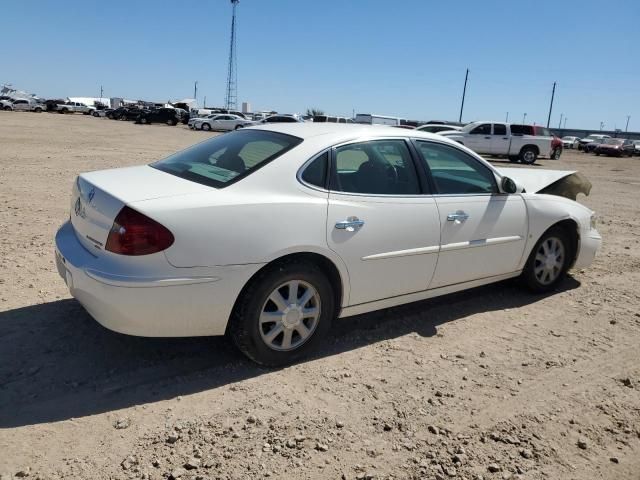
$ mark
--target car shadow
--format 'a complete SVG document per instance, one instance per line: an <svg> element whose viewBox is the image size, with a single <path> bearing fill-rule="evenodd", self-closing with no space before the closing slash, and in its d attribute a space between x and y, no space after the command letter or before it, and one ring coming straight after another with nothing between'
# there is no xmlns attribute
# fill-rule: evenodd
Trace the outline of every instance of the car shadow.
<svg viewBox="0 0 640 480"><path fill-rule="evenodd" d="M271 372L245 359L225 337L203 338L145 338L122 335L105 329L92 319L79 303L71 299L41 304L0 312L0 429L77 418L217 388ZM509 281L467 291L336 321L330 337L313 359L336 355L382 341L413 333L426 337L435 336L438 326L478 313L514 308L536 302L545 297L531 295ZM561 291L579 287L579 282L570 277L562 284Z"/></svg>

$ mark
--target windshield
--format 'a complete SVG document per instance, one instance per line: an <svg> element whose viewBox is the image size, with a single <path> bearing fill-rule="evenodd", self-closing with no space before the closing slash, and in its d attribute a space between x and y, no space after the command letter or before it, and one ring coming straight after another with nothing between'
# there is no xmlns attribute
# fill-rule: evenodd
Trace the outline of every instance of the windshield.
<svg viewBox="0 0 640 480"><path fill-rule="evenodd" d="M302 139L288 135L274 132L260 130L241 130L218 136L176 153L150 166L182 178L206 185L220 188L239 180L301 143Z"/></svg>
<svg viewBox="0 0 640 480"><path fill-rule="evenodd" d="M622 139L608 139L604 141L605 144L616 145L620 145L624 142L623 141Z"/></svg>

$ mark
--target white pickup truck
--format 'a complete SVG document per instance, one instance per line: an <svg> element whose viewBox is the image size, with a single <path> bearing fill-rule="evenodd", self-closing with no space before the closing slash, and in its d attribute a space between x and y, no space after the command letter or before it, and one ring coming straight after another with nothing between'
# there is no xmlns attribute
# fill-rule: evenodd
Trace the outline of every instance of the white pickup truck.
<svg viewBox="0 0 640 480"><path fill-rule="evenodd" d="M502 156L506 156L512 161L520 161L526 164L533 164L539 156L550 156L552 149L552 137L535 135L535 130L532 126L492 122L474 122L467 125L459 131L438 132L438 134L459 142L479 154Z"/></svg>
<svg viewBox="0 0 640 480"><path fill-rule="evenodd" d="M68 113L82 113L86 115L90 115L96 110L95 107L89 106L85 104L78 102L69 102L71 101L56 105L56 109L58 112L63 114Z"/></svg>

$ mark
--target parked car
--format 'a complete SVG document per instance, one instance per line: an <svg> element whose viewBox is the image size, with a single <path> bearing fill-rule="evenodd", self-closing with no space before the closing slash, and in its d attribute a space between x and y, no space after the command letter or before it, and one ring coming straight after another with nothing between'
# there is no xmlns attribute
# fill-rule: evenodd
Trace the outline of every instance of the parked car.
<svg viewBox="0 0 640 480"><path fill-rule="evenodd" d="M640 140L634 140L632 142L634 146L634 154L639 155L640 155Z"/></svg>
<svg viewBox="0 0 640 480"><path fill-rule="evenodd" d="M92 112L92 116L97 117L108 117L109 115L109 113L113 112L113 109L97 109Z"/></svg>
<svg viewBox="0 0 640 480"><path fill-rule="evenodd" d="M578 147L579 150L585 150L585 147L589 144L594 142L601 143L603 139L612 138L608 135L602 134L592 134L579 140Z"/></svg>
<svg viewBox="0 0 640 480"><path fill-rule="evenodd" d="M192 114L188 121L187 126L188 124L189 128L194 129L194 125L196 121L201 120L213 118L219 114L213 114L202 116L195 116Z"/></svg>
<svg viewBox="0 0 640 480"><path fill-rule="evenodd" d="M43 112L46 107L43 104L31 99L14 99L13 101L5 100L0 100L0 104L2 105L2 109L9 111L31 111L39 113Z"/></svg>
<svg viewBox="0 0 640 480"><path fill-rule="evenodd" d="M304 123L302 120L292 115L273 115L259 121L258 124L282 123Z"/></svg>
<svg viewBox="0 0 640 480"><path fill-rule="evenodd" d="M444 131L439 134L466 146L475 152L481 154L504 156L515 162L520 161L526 164L534 164L540 155L550 156L552 151L552 137L545 137L536 135L533 126L492 122L472 122L464 127L459 131Z"/></svg>
<svg viewBox="0 0 640 480"><path fill-rule="evenodd" d="M600 138L592 141L588 143L583 146L583 151L586 153L594 153L597 147L608 140L608 138Z"/></svg>
<svg viewBox="0 0 640 480"><path fill-rule="evenodd" d="M177 115L178 113L180 123L187 125L189 121L190 117L190 115L188 111L184 109L175 107L177 108L175 108Z"/></svg>
<svg viewBox="0 0 640 480"><path fill-rule="evenodd" d="M444 124L426 124L416 128L416 130L428 133L437 133L446 131L451 132L456 131L461 131L462 127L454 125Z"/></svg>
<svg viewBox="0 0 640 480"><path fill-rule="evenodd" d="M196 119L192 127L197 130L205 130L228 131L234 130L248 126L254 125L254 122L245 119L235 115L226 114L216 115L201 119Z"/></svg>
<svg viewBox="0 0 640 480"><path fill-rule="evenodd" d="M69 101L62 104L58 104L56 107L57 111L62 114L71 113L81 113L85 115L89 115L93 113L96 109L95 107L89 106L83 103L77 102L73 102Z"/></svg>
<svg viewBox="0 0 640 480"><path fill-rule="evenodd" d="M247 356L263 365L281 365L295 361L319 345L335 318L356 315L516 277L536 293L554 290L570 268L582 269L591 263L601 242L592 211L554 188L575 172L519 168L497 169L468 148L440 136L415 131L356 125L297 123L248 128L211 138L153 164L81 174L73 184L70 218L57 232L55 257L58 270L73 296L105 327L126 334L155 337L228 335Z"/></svg>
<svg viewBox="0 0 640 480"><path fill-rule="evenodd" d="M157 108L159 109L141 110L136 120L136 123L144 124L159 123L164 123L171 126L175 126L182 119L175 108Z"/></svg>
<svg viewBox="0 0 640 480"><path fill-rule="evenodd" d="M122 120L126 121L137 120L141 113L146 110L135 107L120 107L107 114L107 117L116 120Z"/></svg>
<svg viewBox="0 0 640 480"><path fill-rule="evenodd" d="M596 155L616 156L621 157L625 155L631 157L635 152L635 147L631 140L618 138L609 138L597 146L594 151Z"/></svg>
<svg viewBox="0 0 640 480"><path fill-rule="evenodd" d="M580 138L575 136L564 136L566 137L562 137L563 148L577 149L579 144Z"/></svg>
<svg viewBox="0 0 640 480"><path fill-rule="evenodd" d="M13 99L6 99L6 98L0 100L0 109L9 111L13 109L12 108Z"/></svg>

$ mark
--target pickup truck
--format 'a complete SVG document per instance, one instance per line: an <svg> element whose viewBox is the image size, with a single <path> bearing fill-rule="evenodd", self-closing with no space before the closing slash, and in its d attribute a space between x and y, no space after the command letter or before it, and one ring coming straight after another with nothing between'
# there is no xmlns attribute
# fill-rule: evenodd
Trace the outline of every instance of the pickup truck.
<svg viewBox="0 0 640 480"><path fill-rule="evenodd" d="M0 101L1 108L4 110L23 111L32 111L40 113L44 110L43 104L39 103L34 100L26 99L16 99L12 101L4 100Z"/></svg>
<svg viewBox="0 0 640 480"><path fill-rule="evenodd" d="M474 122L465 126L459 131L446 131L437 133L462 144L479 154L505 156L514 162L520 161L526 164L534 164L539 156L552 156L552 137L548 137L535 135L531 126L492 122Z"/></svg>
<svg viewBox="0 0 640 480"><path fill-rule="evenodd" d="M84 115L88 115L92 114L95 108L79 102L65 102L64 104L60 104L56 105L56 109L59 113L63 114L68 113L83 113Z"/></svg>

